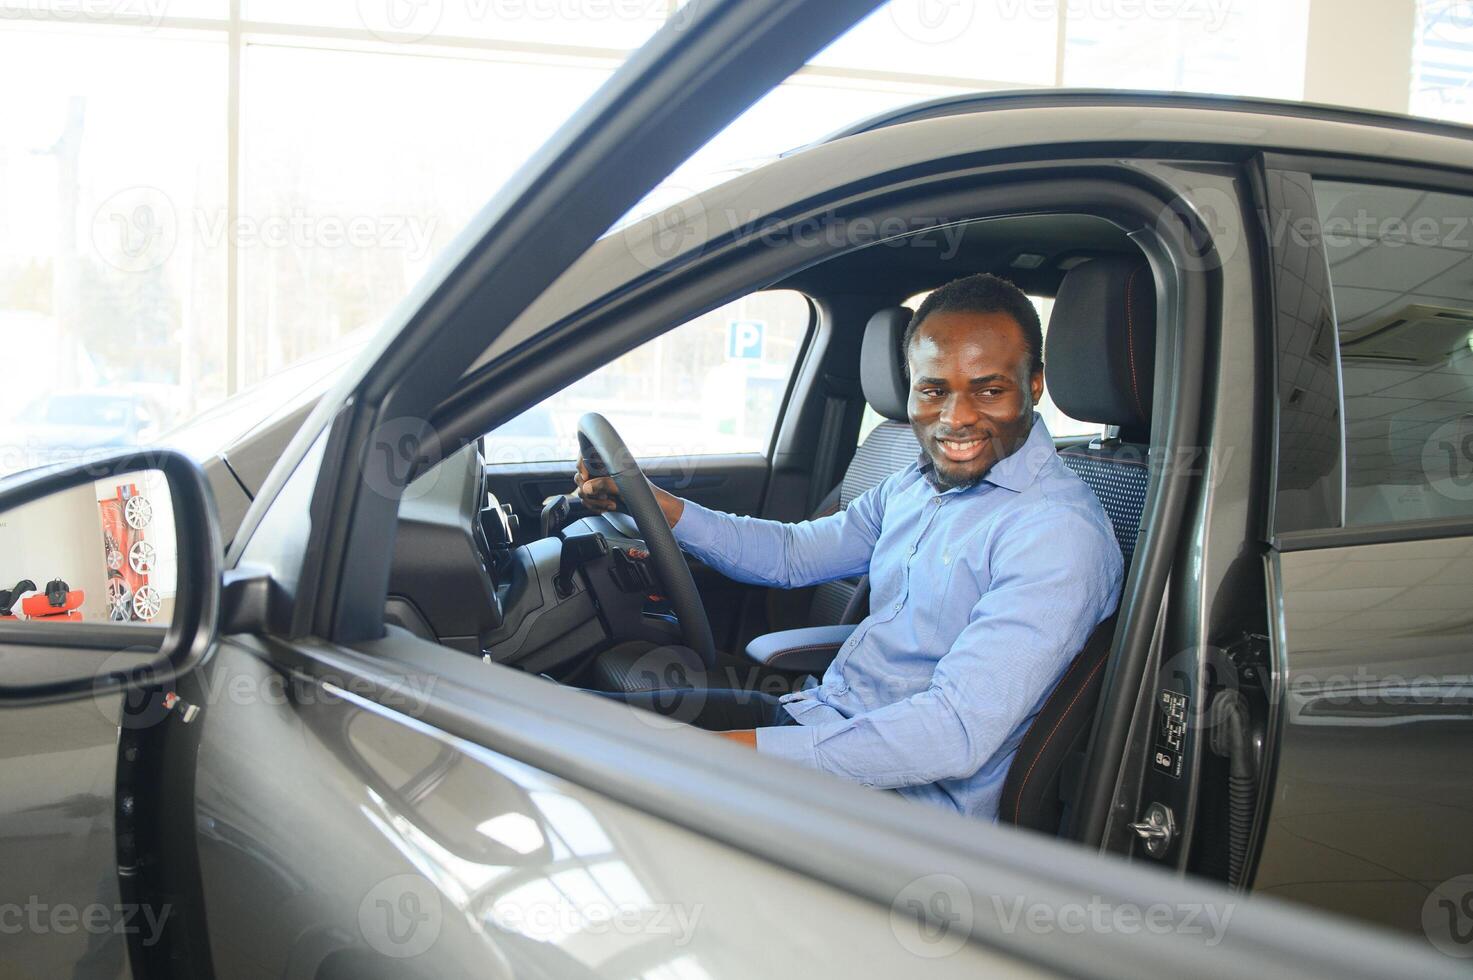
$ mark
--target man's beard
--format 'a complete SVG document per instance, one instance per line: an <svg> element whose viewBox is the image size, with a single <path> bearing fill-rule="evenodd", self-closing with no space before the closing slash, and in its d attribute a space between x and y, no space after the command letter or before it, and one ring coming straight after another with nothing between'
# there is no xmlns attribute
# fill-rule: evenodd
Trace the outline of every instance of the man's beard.
<svg viewBox="0 0 1473 980"><path fill-rule="evenodd" d="M968 489L980 483L990 471L991 466L984 472L971 477L956 477L943 471L941 461L937 460L934 456L930 456L934 481L939 488L944 491L956 489Z"/></svg>

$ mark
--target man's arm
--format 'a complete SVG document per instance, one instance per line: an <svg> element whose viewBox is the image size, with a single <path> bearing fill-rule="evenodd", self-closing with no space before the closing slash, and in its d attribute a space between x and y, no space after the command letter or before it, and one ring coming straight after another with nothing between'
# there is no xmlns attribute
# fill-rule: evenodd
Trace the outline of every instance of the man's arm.
<svg viewBox="0 0 1473 980"><path fill-rule="evenodd" d="M972 609L968 624L938 663L930 688L855 718L814 726L787 726L757 731L756 746L763 753L783 757L877 788L899 788L970 776L979 771L1039 701L1072 657L1081 650L1094 627L1115 610L1122 576L1119 549L1109 534L1084 515L1071 509L1038 513L1003 531L990 554L991 586ZM1058 547L1058 541L1069 541L1067 554Z"/></svg>
<svg viewBox="0 0 1473 980"><path fill-rule="evenodd" d="M793 524L721 513L682 499L652 485L656 498L681 547L727 576L741 582L783 588L795 588L866 572L882 525L885 494L895 477L891 477L854 500L848 508L823 518ZM580 461L578 494L591 509L603 513L617 506L617 490L611 478L590 478Z"/></svg>

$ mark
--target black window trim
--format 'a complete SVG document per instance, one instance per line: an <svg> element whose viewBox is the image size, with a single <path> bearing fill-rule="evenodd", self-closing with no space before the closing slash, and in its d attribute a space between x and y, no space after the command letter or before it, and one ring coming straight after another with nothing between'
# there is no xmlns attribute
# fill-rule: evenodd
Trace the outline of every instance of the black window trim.
<svg viewBox="0 0 1473 980"><path fill-rule="evenodd" d="M1261 158L1264 171L1306 172L1313 180L1338 180L1468 196L1473 181L1473 168L1459 169L1395 161L1300 154L1265 153ZM1312 550L1473 536L1473 513L1467 516L1278 532L1274 525L1275 515L1271 507L1266 537L1269 547L1280 552ZM1277 383L1269 387L1275 398L1267 498L1271 503L1276 499L1280 433L1278 422ZM1267 318L1273 342L1268 349L1275 352L1271 369L1276 380L1278 372L1277 343L1278 324L1271 312ZM1343 386L1337 369L1337 395L1341 408L1340 432L1344 435ZM1269 261L1273 263L1275 252L1269 250Z"/></svg>

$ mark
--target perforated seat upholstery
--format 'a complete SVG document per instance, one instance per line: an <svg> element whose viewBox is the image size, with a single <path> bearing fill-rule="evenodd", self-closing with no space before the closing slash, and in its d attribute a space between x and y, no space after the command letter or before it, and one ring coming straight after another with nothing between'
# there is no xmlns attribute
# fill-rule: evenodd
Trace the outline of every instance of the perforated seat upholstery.
<svg viewBox="0 0 1473 980"><path fill-rule="evenodd" d="M1140 453L1138 459L1123 446L1108 447L1092 445L1088 447L1071 447L1060 452L1061 458L1095 493L1110 519L1127 568L1132 560L1139 532L1147 486L1148 469L1144 453Z"/></svg>

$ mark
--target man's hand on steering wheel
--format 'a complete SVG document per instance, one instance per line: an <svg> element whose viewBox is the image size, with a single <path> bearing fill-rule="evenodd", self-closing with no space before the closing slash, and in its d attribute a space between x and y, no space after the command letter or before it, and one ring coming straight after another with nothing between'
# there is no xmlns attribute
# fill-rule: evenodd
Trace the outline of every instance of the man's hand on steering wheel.
<svg viewBox="0 0 1473 980"><path fill-rule="evenodd" d="M619 491L612 477L591 475L584 461L579 458L575 478L575 492L587 508L595 513L606 513L615 510L618 505ZM649 483L650 488L669 526L674 527L683 512L684 500Z"/></svg>

